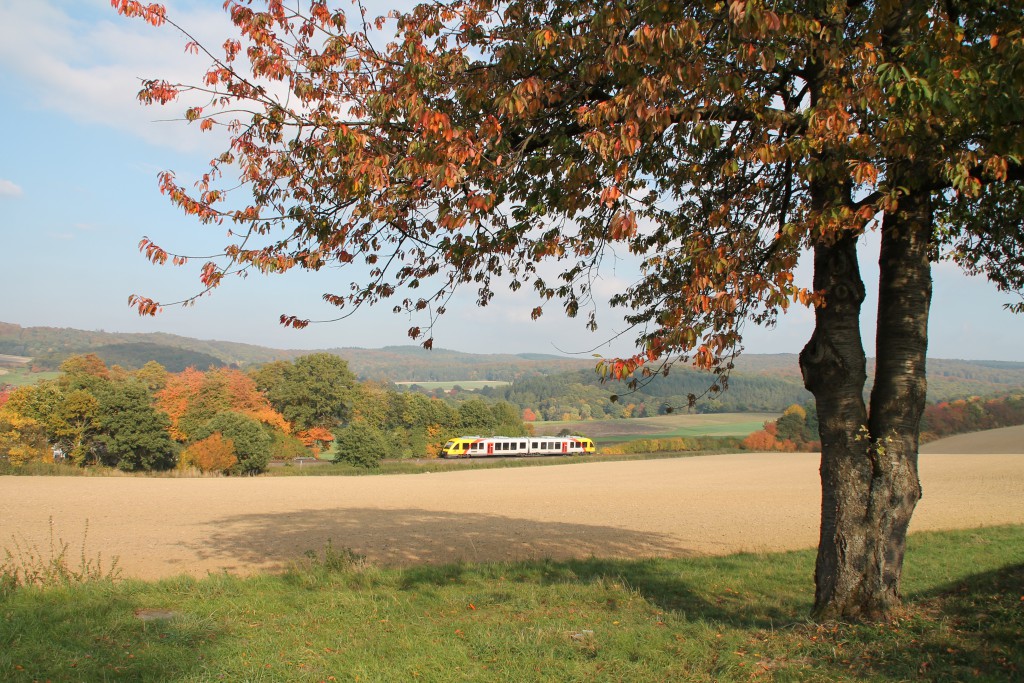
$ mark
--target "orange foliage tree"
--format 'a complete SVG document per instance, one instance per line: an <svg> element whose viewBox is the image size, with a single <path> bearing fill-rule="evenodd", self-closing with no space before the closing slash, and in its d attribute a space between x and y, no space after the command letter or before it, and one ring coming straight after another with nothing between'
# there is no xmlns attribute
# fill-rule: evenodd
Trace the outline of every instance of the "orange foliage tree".
<svg viewBox="0 0 1024 683"><path fill-rule="evenodd" d="M354 266L354 282L322 298L342 308L391 301L396 312L421 316L408 334L430 348L434 324L457 287L469 283L484 306L502 289L532 288L539 297L534 318L552 301L595 328L592 283L605 254L629 251L642 265L639 279L612 299L638 331L636 356L601 363L604 374L619 378L654 373L681 359L728 374L746 321L770 326L791 303L815 306L815 332L799 358L805 385L815 396L821 428L823 501L814 611L821 618L880 617L898 605L906 531L920 494L916 461L924 399L931 260L945 255L1009 291L1024 289L1023 89L1024 23L1021 1L930 0L881 2L723 1L438 0L370 22L329 8L326 1L228 0L225 6L241 37L207 49L212 62L196 87L146 80L139 96L144 103L171 104L186 90L209 98L183 112L202 131L222 126L231 140L193 189L164 172L158 182L173 203L205 223L231 223L225 252L201 267L202 292L216 288L227 274ZM857 238L873 227L881 231L875 374L870 401L864 400L867 362L859 324L865 289L858 266ZM111 0L118 12L160 25L171 21L159 5ZM793 279L797 261L813 251L814 287L799 287ZM145 238L139 247L155 263L188 261ZM155 314L162 304L138 295L130 301L143 314ZM302 328L309 320L285 314L282 323ZM553 277L538 265L556 263Z"/></svg>
<svg viewBox="0 0 1024 683"><path fill-rule="evenodd" d="M165 387L155 394L157 405L172 419L171 434L176 440L186 441L197 428L220 412L229 411L241 413L286 433L290 432L290 425L279 412L273 409L267 399L257 388L252 378L237 369L222 368L203 372L190 367L182 372L168 376Z"/></svg>
<svg viewBox="0 0 1024 683"><path fill-rule="evenodd" d="M313 427L296 434L300 441L317 456L323 449L328 447L328 444L334 440L334 436L331 431L323 427Z"/></svg>
<svg viewBox="0 0 1024 683"><path fill-rule="evenodd" d="M747 450L758 451L773 451L778 449L779 443L774 432L774 425L771 425L771 431L768 424L766 424L764 429L753 432L743 439L741 443L742 447Z"/></svg>
<svg viewBox="0 0 1024 683"><path fill-rule="evenodd" d="M234 448L234 444L231 439L223 437L218 431L211 435L188 446L181 455L181 462L183 466L193 465L203 472L228 472L238 461Z"/></svg>

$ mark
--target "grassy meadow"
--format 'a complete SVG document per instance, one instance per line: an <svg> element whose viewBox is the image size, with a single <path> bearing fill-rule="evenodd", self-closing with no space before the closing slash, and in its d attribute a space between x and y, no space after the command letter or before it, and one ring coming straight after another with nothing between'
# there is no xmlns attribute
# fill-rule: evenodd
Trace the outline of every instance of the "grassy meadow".
<svg viewBox="0 0 1024 683"><path fill-rule="evenodd" d="M565 429L590 437L598 444L615 444L644 439L666 439L680 437L743 437L762 428L765 421L777 419L780 415L773 413L723 413L691 414L681 413L639 418L610 420L565 422L557 421L540 421L532 423L537 435L554 435Z"/></svg>
<svg viewBox="0 0 1024 683"><path fill-rule="evenodd" d="M56 379L62 373L56 372L31 372L27 366L0 366L0 385L7 384L15 386L23 386L37 383L44 380Z"/></svg>
<svg viewBox="0 0 1024 683"><path fill-rule="evenodd" d="M806 619L812 595L813 551L665 560L612 561L599 558L567 562L430 566L395 569L372 567L341 549L324 548L283 574L239 578L226 575L147 582L103 579L41 587L11 587L0 590L0 679L7 681L560 681L1010 681L1024 677L1024 525L911 535L905 570L906 606L893 622L882 624L814 624Z"/></svg>
<svg viewBox="0 0 1024 683"><path fill-rule="evenodd" d="M459 380L457 381L397 381L393 383L399 386L417 386L427 391L441 390L446 391L450 391L457 387L467 391L477 390L489 387L497 387L510 385L511 381L493 380Z"/></svg>

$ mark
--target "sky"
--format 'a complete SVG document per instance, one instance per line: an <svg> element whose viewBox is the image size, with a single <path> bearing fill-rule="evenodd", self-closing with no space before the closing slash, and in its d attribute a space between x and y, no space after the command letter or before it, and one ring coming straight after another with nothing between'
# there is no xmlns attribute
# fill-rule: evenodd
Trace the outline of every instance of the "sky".
<svg viewBox="0 0 1024 683"><path fill-rule="evenodd" d="M198 82L207 63L184 52L184 39L169 27L155 29L140 21L118 17L107 0L0 0L0 271L0 321L27 326L45 326L121 332L159 332L284 348L377 347L408 344L407 328L423 322L391 313L391 305L360 311L345 320L296 330L280 326L281 313L316 318L334 317L336 311L319 300L322 292L343 289L348 282L335 272L227 280L213 295L188 308L166 308L157 317L140 317L126 302L135 292L162 301L175 301L197 292L199 260L183 268L150 265L136 247L145 235L170 251L207 254L226 244L223 227L204 226L176 210L157 190L157 173L173 169L180 180L194 178L221 149L215 137L177 120L182 108L141 107L136 99L142 77ZM489 307L476 308L472 290L465 290L433 329L435 347L478 353L528 353L628 355L634 351L620 311L599 307L597 332L585 330L585 316L569 321L553 306L536 322L529 315L536 302L530 293L499 292ZM932 357L1024 361L1024 317L1005 312L1002 305L1015 299L996 291L984 278L964 277L952 263L936 264L929 351ZM772 331L747 326L744 345L747 353L798 353L811 334L814 313L795 305ZM171 0L165 3L171 16L202 41L217 46L232 32L220 0ZM862 274L869 288L862 331L869 356L873 342L873 280L877 279L877 234L862 238ZM625 260L604 270L596 289L607 298L630 284L631 267ZM797 280L810 287L810 267L801 265Z"/></svg>

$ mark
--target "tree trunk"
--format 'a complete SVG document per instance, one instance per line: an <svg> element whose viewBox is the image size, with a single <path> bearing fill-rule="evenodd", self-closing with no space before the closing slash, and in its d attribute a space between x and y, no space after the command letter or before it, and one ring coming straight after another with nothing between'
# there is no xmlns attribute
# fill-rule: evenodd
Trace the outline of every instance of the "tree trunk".
<svg viewBox="0 0 1024 683"><path fill-rule="evenodd" d="M866 377L865 358L859 327L860 308L864 298L864 287L858 268L855 237L850 235L833 244L819 243L814 250L814 289L824 294L825 304L817 307L815 332L799 356L805 385L816 399L822 450L820 472L822 483L821 525L815 576L815 617L836 617L849 611L845 604L854 602L856 585L862 575L868 534L861 524L865 494L870 484L870 469L866 456L867 411L863 394Z"/></svg>
<svg viewBox="0 0 1024 683"><path fill-rule="evenodd" d="M821 469L822 489L821 529L815 575L816 590L813 614L818 619L883 619L900 601L900 583L907 528L921 492L917 473L918 434L925 401L925 362L931 287L929 257L931 230L931 213L928 191L922 190L902 199L899 210L883 217L880 263L878 324L875 378L868 417L863 398L864 354L859 332L859 312L864 290L856 264L855 239L846 238L832 245L822 244L815 248L815 289L825 293L825 305L816 310L816 331L799 357L806 387L815 395L821 427L822 453Z"/></svg>

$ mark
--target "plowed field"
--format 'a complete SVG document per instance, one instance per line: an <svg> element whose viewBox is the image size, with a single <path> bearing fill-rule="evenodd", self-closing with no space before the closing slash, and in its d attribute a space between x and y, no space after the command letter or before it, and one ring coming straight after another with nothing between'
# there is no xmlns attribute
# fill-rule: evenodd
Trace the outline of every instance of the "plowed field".
<svg viewBox="0 0 1024 683"><path fill-rule="evenodd" d="M311 549L322 549L328 540L384 564L541 558L675 556L805 548L816 544L820 496L816 454L744 454L692 458L468 471L401 476L180 479L61 477L0 477L0 546L12 547L12 533L20 544L48 548L50 518L58 536L71 543L71 558L78 558L85 524L88 519L87 555L118 556L123 576L147 578L226 571L240 573L279 568ZM985 452L986 436L973 435L974 453L941 453L942 443L930 444L920 463L925 495L913 520L912 530L943 529L1024 522L1024 428L1016 428L1016 436L994 435L1003 453Z"/></svg>

